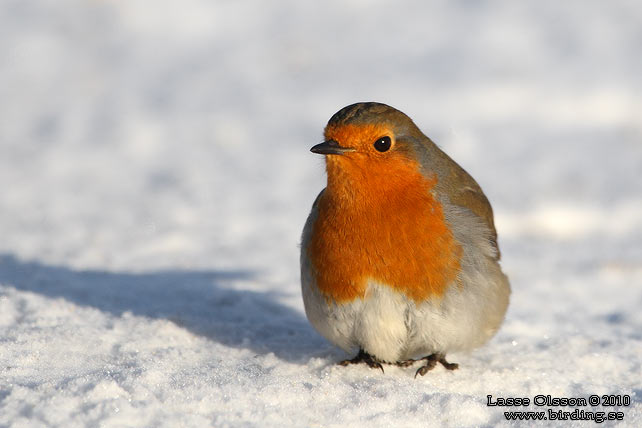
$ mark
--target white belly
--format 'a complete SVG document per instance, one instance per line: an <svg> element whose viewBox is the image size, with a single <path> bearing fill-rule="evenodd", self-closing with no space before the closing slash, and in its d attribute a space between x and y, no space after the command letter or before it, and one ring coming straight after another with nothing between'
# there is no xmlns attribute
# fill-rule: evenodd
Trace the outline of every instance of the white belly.
<svg viewBox="0 0 642 428"><path fill-rule="evenodd" d="M360 348L386 362L391 362L433 354L468 350L483 344L495 333L503 317L504 311L478 293L460 289L455 285L441 298L417 304L392 288L372 282L368 286L365 298L342 304L328 303L311 282L303 280L303 296L307 317L315 328L329 341L349 352ZM490 292L491 299L498 294ZM493 314L492 308L501 312Z"/></svg>

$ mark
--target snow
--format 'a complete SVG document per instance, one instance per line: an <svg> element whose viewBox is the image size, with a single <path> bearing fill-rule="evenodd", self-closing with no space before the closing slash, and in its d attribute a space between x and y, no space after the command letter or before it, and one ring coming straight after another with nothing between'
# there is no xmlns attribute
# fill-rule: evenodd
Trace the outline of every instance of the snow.
<svg viewBox="0 0 642 428"><path fill-rule="evenodd" d="M149 1L5 0L0 7L0 366L0 426L191 426L511 426L500 408L486 406L486 397L587 397L592 394L629 394L632 403L615 409L625 413L619 426L642 426L642 55L642 5L631 1L511 2L328 1L324 2L167 0ZM514 289L505 324L490 344L469 354L449 355L461 368L451 373L440 367L416 380L412 369L385 367L385 373L359 366L339 367L334 363L349 356L322 339L306 321L299 288L298 245L304 220L325 179L321 157L309 153L330 116L342 106L361 100L384 101L404 111L480 182L495 209L504 268ZM564 421L563 426L593 426L596 422Z"/></svg>

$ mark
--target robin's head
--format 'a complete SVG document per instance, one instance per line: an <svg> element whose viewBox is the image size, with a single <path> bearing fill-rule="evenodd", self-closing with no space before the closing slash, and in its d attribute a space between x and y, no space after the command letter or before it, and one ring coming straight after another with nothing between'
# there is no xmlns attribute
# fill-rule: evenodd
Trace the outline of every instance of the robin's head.
<svg viewBox="0 0 642 428"><path fill-rule="evenodd" d="M332 116L327 125L324 133L325 141L311 148L312 152L326 155L329 184L336 178L354 182L356 178L361 180L381 176L402 178L408 171L416 172L419 167L417 160L417 150L421 145L422 138L426 138L407 115L387 105L373 102L350 104Z"/></svg>

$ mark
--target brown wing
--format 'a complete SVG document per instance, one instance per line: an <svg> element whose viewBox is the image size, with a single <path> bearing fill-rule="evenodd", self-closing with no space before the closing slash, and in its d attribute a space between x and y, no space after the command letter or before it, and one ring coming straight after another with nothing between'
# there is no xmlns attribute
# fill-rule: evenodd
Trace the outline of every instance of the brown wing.
<svg viewBox="0 0 642 428"><path fill-rule="evenodd" d="M459 165L435 145L433 146L437 151L434 155L438 156L442 172L440 182L441 191L445 192L452 204L462 207L467 208L484 221L490 230L492 244L497 251L497 261L501 257L497 243L497 235L494 223L493 211L490 203L477 182Z"/></svg>

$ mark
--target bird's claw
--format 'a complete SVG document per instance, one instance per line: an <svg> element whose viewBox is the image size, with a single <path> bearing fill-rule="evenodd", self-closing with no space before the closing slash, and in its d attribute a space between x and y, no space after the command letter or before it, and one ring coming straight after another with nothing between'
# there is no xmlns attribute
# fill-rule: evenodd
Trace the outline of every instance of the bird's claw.
<svg viewBox="0 0 642 428"><path fill-rule="evenodd" d="M454 370L458 369L458 364L454 363L449 363L446 359L444 354L436 353L419 359L412 359L397 361L395 364L400 367L408 367L418 361L425 361L424 365L422 366L416 371L415 378L419 375L424 376L427 372L431 370L439 363L447 370ZM345 366L353 364L365 363L371 368L380 369L383 373L384 371L383 367L380 361L360 348L360 350L356 357L338 362L338 365Z"/></svg>
<svg viewBox="0 0 642 428"><path fill-rule="evenodd" d="M379 369L384 372L382 364L374 357L364 351L360 348L359 352L355 358L341 361L342 362L337 363L342 366L347 366L351 364L356 364L363 363L367 364L370 368Z"/></svg>
<svg viewBox="0 0 642 428"><path fill-rule="evenodd" d="M415 375L415 379L419 375L424 376L427 372L431 370L435 367L437 363L440 363L445 369L450 370L454 370L458 369L458 364L454 363L450 363L445 359L445 355L441 354L432 354L428 356L421 359L426 361L425 365L419 368Z"/></svg>

